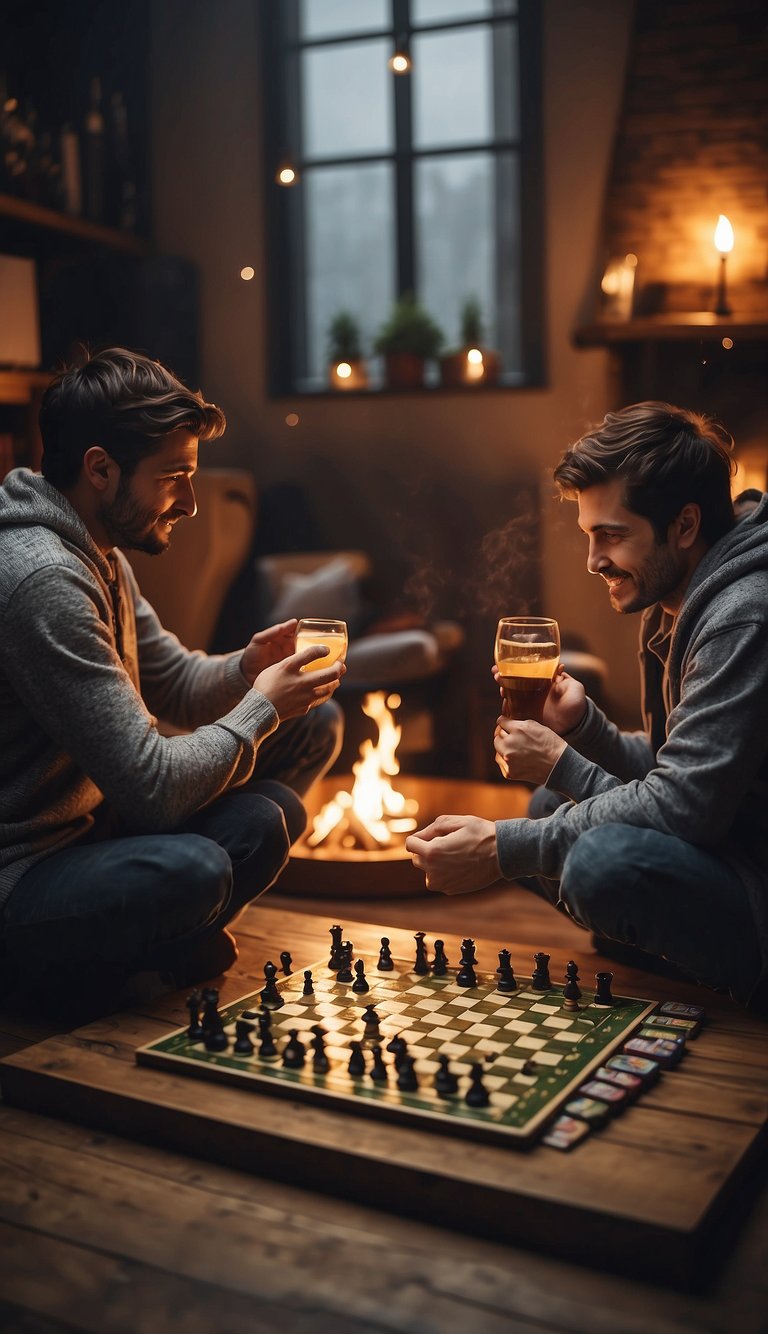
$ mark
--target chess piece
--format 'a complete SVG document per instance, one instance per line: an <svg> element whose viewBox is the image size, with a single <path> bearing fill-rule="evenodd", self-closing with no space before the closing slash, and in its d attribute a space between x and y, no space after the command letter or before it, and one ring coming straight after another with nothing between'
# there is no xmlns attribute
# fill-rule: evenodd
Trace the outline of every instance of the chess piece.
<svg viewBox="0 0 768 1334"><path fill-rule="evenodd" d="M203 1010L200 1027L202 1036L207 1046L207 1039L214 1035L223 1033L224 1029L223 1022L218 1011L219 991L214 988L207 988L202 992ZM214 1050L217 1048L208 1048Z"/></svg>
<svg viewBox="0 0 768 1334"><path fill-rule="evenodd" d="M573 984L576 990L575 999L581 999L581 990L579 986L579 971L577 963L571 959L566 966L566 979Z"/></svg>
<svg viewBox="0 0 768 1334"><path fill-rule="evenodd" d="M292 957L289 951L282 951L280 954L281 965L283 972L286 976L291 974L292 970Z"/></svg>
<svg viewBox="0 0 768 1334"><path fill-rule="evenodd" d="M377 1082L385 1083L388 1079L388 1072L384 1061L381 1047L377 1044L372 1048L373 1061L371 1069L369 1072L371 1079Z"/></svg>
<svg viewBox="0 0 768 1334"><path fill-rule="evenodd" d="M187 1035L190 1040L195 1041L202 1039L203 1035L203 1031L200 1019L200 1007L202 998L199 990L194 990L186 1000L186 1008L188 1009L190 1021L187 1031Z"/></svg>
<svg viewBox="0 0 768 1334"><path fill-rule="evenodd" d="M434 943L435 953L431 966L433 975L438 976L442 976L446 973L449 963L445 950L444 940L436 939Z"/></svg>
<svg viewBox="0 0 768 1334"><path fill-rule="evenodd" d="M369 1004L364 1011L363 1018L365 1026L364 1031L364 1039L378 1039L380 1036L380 1020L373 1004Z"/></svg>
<svg viewBox="0 0 768 1334"><path fill-rule="evenodd" d="M326 1073L329 1068L329 1061L325 1049L325 1033L320 1025L315 1025L312 1029L313 1037L310 1044L313 1050L313 1070L317 1073Z"/></svg>
<svg viewBox="0 0 768 1334"><path fill-rule="evenodd" d="M403 1058L407 1053L407 1042L397 1034L387 1045L386 1049L394 1055L394 1063L396 1071L399 1071Z"/></svg>
<svg viewBox="0 0 768 1334"><path fill-rule="evenodd" d="M472 1064L470 1077L471 1081L464 1100L468 1106L478 1108L488 1106L490 1099L489 1094L482 1081L483 1066L480 1062Z"/></svg>
<svg viewBox="0 0 768 1334"><path fill-rule="evenodd" d="M498 976L497 987L498 992L509 993L517 990L517 984L511 962L511 955L509 949L504 949L499 952L499 966L496 971Z"/></svg>
<svg viewBox="0 0 768 1334"><path fill-rule="evenodd" d="M466 939L462 942L461 951L461 960L459 969L456 976L456 985L463 987L474 987L478 984L474 966L476 960L473 940Z"/></svg>
<svg viewBox="0 0 768 1334"><path fill-rule="evenodd" d="M416 948L416 954L413 972L418 975L426 975L429 971L429 966L425 944L425 934L422 930L415 934Z"/></svg>
<svg viewBox="0 0 768 1334"><path fill-rule="evenodd" d="M236 1020L235 1031L236 1035L233 1049L235 1053L246 1055L252 1055L255 1049L250 1037L253 1027L251 1023L241 1018Z"/></svg>
<svg viewBox="0 0 768 1334"><path fill-rule="evenodd" d="M276 983L277 967L273 962L269 961L265 964L264 973L266 984L260 995L263 1005L269 1006L276 1009L284 1005L284 999L280 993Z"/></svg>
<svg viewBox="0 0 768 1334"><path fill-rule="evenodd" d="M438 1055L439 1068L435 1075L434 1082L435 1089L440 1097L447 1098L456 1093L458 1089L458 1078L450 1069L448 1056L444 1053Z"/></svg>
<svg viewBox="0 0 768 1334"><path fill-rule="evenodd" d="M415 1071L415 1057L405 1054L401 1058L400 1067L395 1066L398 1070L397 1087L404 1092L415 1092L418 1088L418 1080Z"/></svg>
<svg viewBox="0 0 768 1334"><path fill-rule="evenodd" d="M289 1030L289 1037L283 1050L283 1066L292 1069L297 1069L302 1068L305 1062L305 1045L300 1040L296 1029Z"/></svg>
<svg viewBox="0 0 768 1334"><path fill-rule="evenodd" d="M377 967L378 971L392 971L394 967L390 946L389 938L381 937L381 947Z"/></svg>
<svg viewBox="0 0 768 1334"><path fill-rule="evenodd" d="M329 969L336 972L341 965L341 950L343 930L342 926L338 925L333 925L330 929L332 940L331 952L328 965Z"/></svg>
<svg viewBox="0 0 768 1334"><path fill-rule="evenodd" d="M594 999L596 1005L609 1007L614 1005L614 999L611 990L611 984L613 977L613 973L609 971L603 971L595 974L597 986Z"/></svg>
<svg viewBox="0 0 768 1334"><path fill-rule="evenodd" d="M563 1008L571 1011L575 1011L579 1009L578 1002L581 996L581 990L578 984L578 967L574 961L569 961L566 967L566 979L563 991Z"/></svg>
<svg viewBox="0 0 768 1334"><path fill-rule="evenodd" d="M258 1015L259 1035L259 1055L263 1058L269 1058L277 1055L277 1049L271 1029L271 1012L264 1006Z"/></svg>
<svg viewBox="0 0 768 1334"><path fill-rule="evenodd" d="M535 967L531 981L531 985L534 990L538 990L545 991L551 989L551 981L548 967L551 956L543 952L538 952L533 955Z"/></svg>
<svg viewBox="0 0 768 1334"><path fill-rule="evenodd" d="M350 1044L351 1053L348 1066L348 1072L351 1077L360 1077L364 1075L366 1070L365 1057L360 1041L352 1040Z"/></svg>
<svg viewBox="0 0 768 1334"><path fill-rule="evenodd" d="M365 975L365 964L363 959L359 959L355 961L354 969L355 971L355 979L352 985L352 991L359 994L368 992L370 988Z"/></svg>
<svg viewBox="0 0 768 1334"><path fill-rule="evenodd" d="M340 965L337 974L337 981L344 983L353 982L352 963L353 946L352 942L345 941L341 947L340 958Z"/></svg>
<svg viewBox="0 0 768 1334"><path fill-rule="evenodd" d="M311 970L304 970L304 981L302 995L305 996L311 996L315 995Z"/></svg>
<svg viewBox="0 0 768 1334"><path fill-rule="evenodd" d="M205 1034L203 1039L206 1049L210 1052L225 1051L228 1046L228 1038L223 1026L220 1031L212 1031Z"/></svg>

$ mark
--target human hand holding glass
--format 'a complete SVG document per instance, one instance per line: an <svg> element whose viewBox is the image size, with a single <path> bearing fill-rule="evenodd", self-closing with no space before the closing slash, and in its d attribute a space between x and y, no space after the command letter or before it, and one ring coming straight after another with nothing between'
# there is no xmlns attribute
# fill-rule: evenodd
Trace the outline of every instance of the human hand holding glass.
<svg viewBox="0 0 768 1334"><path fill-rule="evenodd" d="M327 668L340 659L345 659L348 645L347 625L344 621L327 618L303 618L298 621L296 632L296 652L315 646L324 646L327 652L304 666L301 670L307 672Z"/></svg>
<svg viewBox="0 0 768 1334"><path fill-rule="evenodd" d="M555 674L559 665L560 647L559 627L556 621L539 617L510 617L499 620L495 643L495 661L503 697L502 714L516 720L532 719L542 724L544 706Z"/></svg>

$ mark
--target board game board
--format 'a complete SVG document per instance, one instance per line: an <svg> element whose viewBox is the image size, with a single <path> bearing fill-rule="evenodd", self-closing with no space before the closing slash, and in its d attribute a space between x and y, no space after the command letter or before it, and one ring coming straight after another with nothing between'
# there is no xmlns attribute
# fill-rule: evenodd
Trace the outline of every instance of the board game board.
<svg viewBox="0 0 768 1334"><path fill-rule="evenodd" d="M305 972L291 973L275 981L284 1004L271 1010L271 1029L278 1051L268 1059L261 1056L257 1037L253 1053L238 1054L233 1048L237 1021L244 1018L255 1025L263 1003L258 990L224 1006L219 1015L228 1040L226 1050L213 1051L183 1028L136 1050L137 1062L199 1077L251 1086L265 1092L306 1098L357 1114L373 1115L478 1139L524 1145L540 1134L582 1082L636 1031L656 1007L653 1002L617 996L611 1006L595 1005L595 992L584 987L578 1010L564 1008L563 986L532 990L530 977L518 977L515 991L499 992L497 974L477 970L475 987L458 986L455 966L442 976L414 973L412 963L394 958L392 972L378 972L376 957L362 955L369 990L358 994L322 961L310 967L313 995L303 995ZM398 1036L406 1041L418 1087L407 1092L398 1087L394 1056L386 1054L390 1041ZM447 1057L459 1084L454 1096L440 1096L434 1085L441 1054ZM488 1095L488 1106L469 1106L465 1100L473 1065L482 1064L482 1084ZM308 1054L301 1068L286 1068L281 1059L292 1030L305 1045ZM328 1069L324 1074L313 1070L311 1042L316 1025L323 1028ZM384 1083L371 1078L373 1048L378 1046L388 1071ZM366 1071L355 1077L348 1072L353 1043L360 1043ZM379 1035L366 1038L363 1014L372 1005L379 1020Z"/></svg>

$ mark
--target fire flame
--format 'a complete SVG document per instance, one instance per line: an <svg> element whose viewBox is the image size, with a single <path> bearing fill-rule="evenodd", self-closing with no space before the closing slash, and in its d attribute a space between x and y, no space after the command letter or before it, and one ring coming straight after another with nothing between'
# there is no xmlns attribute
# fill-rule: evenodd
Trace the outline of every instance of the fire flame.
<svg viewBox="0 0 768 1334"><path fill-rule="evenodd" d="M402 836L417 827L418 804L394 789L390 780L399 773L400 766L395 754L403 733L388 706L395 708L401 703L398 696L387 697L385 692L375 692L364 696L362 711L377 724L378 732L376 743L367 738L361 745L358 760L353 766L354 782L351 792L339 791L320 811L306 840L307 847L317 847L332 835L346 847L360 846L371 851L392 846L394 836Z"/></svg>

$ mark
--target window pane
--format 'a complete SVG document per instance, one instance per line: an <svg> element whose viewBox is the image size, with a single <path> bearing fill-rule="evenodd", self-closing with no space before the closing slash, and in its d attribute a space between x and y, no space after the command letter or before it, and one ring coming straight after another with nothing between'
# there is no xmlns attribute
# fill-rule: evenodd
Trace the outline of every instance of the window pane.
<svg viewBox="0 0 768 1334"><path fill-rule="evenodd" d="M304 175L306 230L305 244L306 266L307 374L318 386L326 387L327 339L329 323L341 309L352 313L360 324L364 353L369 354L373 338L389 312L395 287L394 268L394 191L391 165L373 165L310 169Z"/></svg>
<svg viewBox="0 0 768 1334"><path fill-rule="evenodd" d="M417 148L487 141L495 138L516 137L518 130L517 31L513 24L491 26L484 25L459 31L415 36L412 43L413 62L414 142Z"/></svg>
<svg viewBox="0 0 768 1334"><path fill-rule="evenodd" d="M300 34L303 39L315 38L383 29L389 27L389 0L339 0L301 0L300 11ZM268 0L269 3L280 3L280 0Z"/></svg>
<svg viewBox="0 0 768 1334"><path fill-rule="evenodd" d="M418 292L423 303L442 328L448 348L461 346L461 309L468 298L475 298L481 306L485 346L499 350L506 378L520 368L520 298L518 272L520 255L519 192L516 154L463 154L422 160L416 164L415 181Z"/></svg>
<svg viewBox="0 0 768 1334"><path fill-rule="evenodd" d="M411 13L414 26L425 24L475 18L517 12L517 0L411 0Z"/></svg>
<svg viewBox="0 0 768 1334"><path fill-rule="evenodd" d="M392 148L393 121L391 75L387 67L389 44L385 41L370 40L365 42L305 50L301 57L303 85L303 157L332 157L388 151Z"/></svg>

